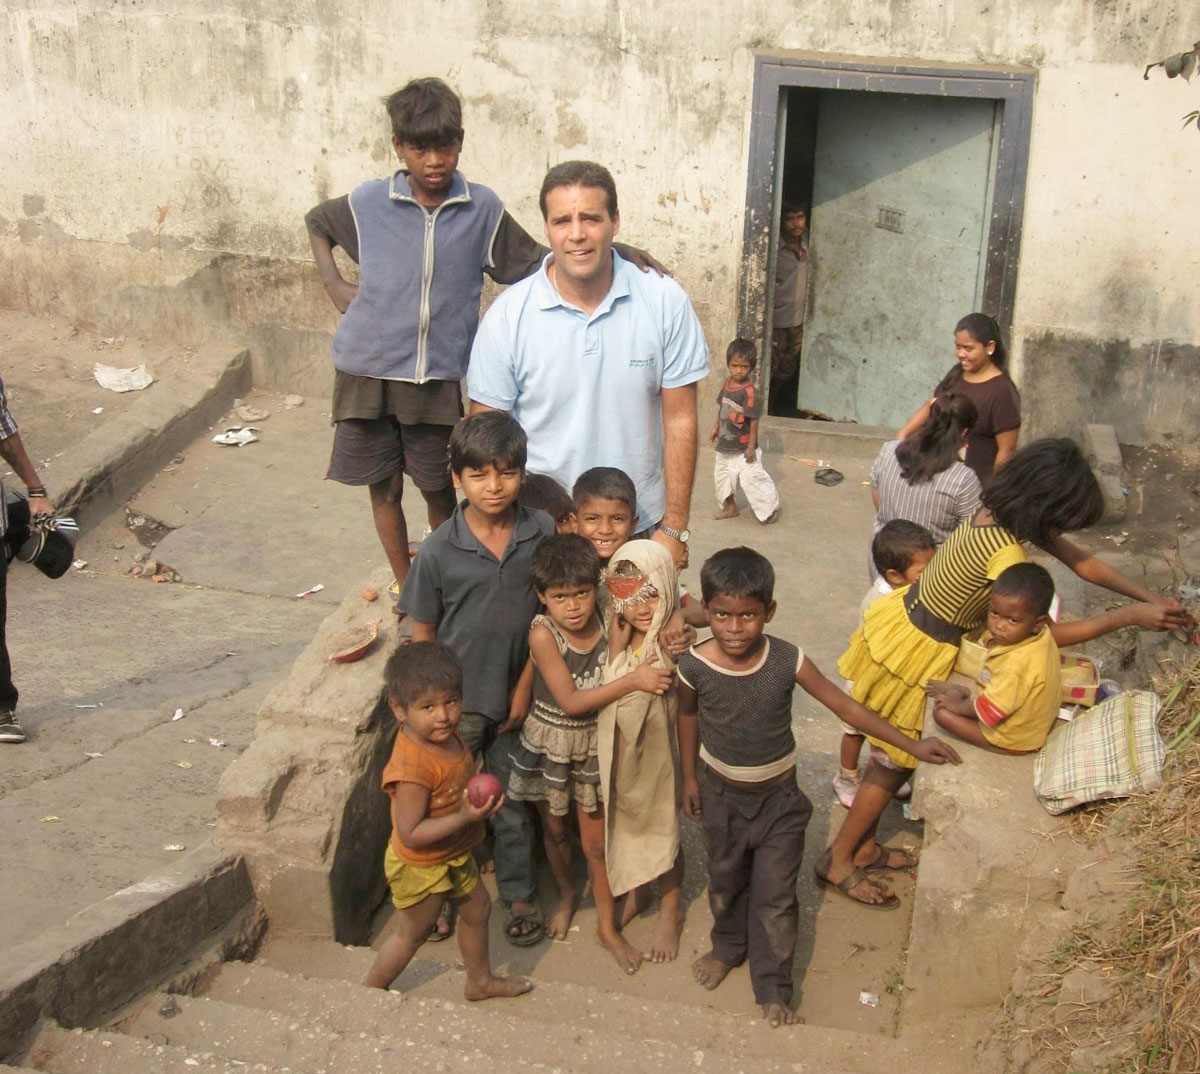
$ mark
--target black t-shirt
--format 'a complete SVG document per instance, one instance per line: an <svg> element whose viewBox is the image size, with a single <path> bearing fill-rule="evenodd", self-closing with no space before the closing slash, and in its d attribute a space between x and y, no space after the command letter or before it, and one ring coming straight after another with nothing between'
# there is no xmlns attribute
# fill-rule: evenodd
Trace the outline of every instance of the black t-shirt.
<svg viewBox="0 0 1200 1074"><path fill-rule="evenodd" d="M935 389L935 400L954 394L963 396L971 400L978 412L977 422L968 435L965 462L979 477L985 487L992 476L997 450L996 434L1020 428L1021 420L1021 403L1019 393L1008 375L1002 372L997 376L979 383L970 383L963 378L960 366L955 365Z"/></svg>

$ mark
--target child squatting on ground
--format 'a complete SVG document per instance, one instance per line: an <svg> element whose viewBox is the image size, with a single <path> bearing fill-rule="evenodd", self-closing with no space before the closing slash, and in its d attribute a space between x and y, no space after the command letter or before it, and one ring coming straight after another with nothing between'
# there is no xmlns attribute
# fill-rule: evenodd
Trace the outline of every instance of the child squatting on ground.
<svg viewBox="0 0 1200 1074"><path fill-rule="evenodd" d="M935 538L925 527L904 519L894 519L885 524L872 539L871 553L877 576L861 602L860 620L872 603L895 590L910 585L917 580L936 551ZM833 778L833 789L838 802L849 809L861 782L859 763L864 737L856 728L843 724L844 733L840 745L839 770ZM904 799L911 795L911 781L897 791L896 797ZM852 687L847 682L846 691Z"/></svg>
<svg viewBox="0 0 1200 1074"><path fill-rule="evenodd" d="M595 606L601 571L599 557L589 540L577 535L557 535L546 539L534 553L531 569L534 587L547 613L535 617L528 638L534 667L532 704L513 755L508 793L511 800L535 803L541 816L546 856L559 891L559 904L548 920L546 931L551 938L566 939L581 895L573 876L568 815L574 809L597 911L597 937L627 973L634 973L644 956L621 935L605 865L603 817L598 756L597 709L634 691L661 696L672 686L673 675L651 659L610 682L600 683L607 656L607 638Z"/></svg>
<svg viewBox="0 0 1200 1074"><path fill-rule="evenodd" d="M974 744L1011 753L1027 753L1041 749L1054 725L1061 702L1061 674L1059 650L1048 627L1055 586L1049 572L1039 565L1024 563L1007 568L995 581L990 593L987 627L981 639L987 650L983 666L977 677L979 693L973 700L967 688L950 682L929 681L926 691L935 698L934 718L941 727Z"/></svg>
<svg viewBox="0 0 1200 1074"><path fill-rule="evenodd" d="M462 697L462 668L452 651L440 643L416 643L399 647L388 660L384 673L387 701L399 725L391 757L383 773L382 786L391 801L392 832L383 864L397 912L396 929L381 947L365 983L386 990L402 972L434 926L445 901L458 906L458 939L467 975L465 997L470 1000L518 996L533 987L525 978L495 976L491 969L486 932L491 903L471 851L484 837L483 821L503 805L503 796L472 807L467 797L467 783L474 770L473 757L458 734Z"/></svg>
<svg viewBox="0 0 1200 1074"><path fill-rule="evenodd" d="M545 512L528 510L516 502L524 474L527 438L518 423L504 413L484 412L464 419L454 428L449 445L454 484L465 498L447 521L422 543L401 596L401 606L411 619L413 641L441 641L449 646L469 673L463 688L461 736L471 753L483 759L485 769L507 786L512 752L518 743L518 727L529 705L527 664L529 627L539 607L529 571L534 550L556 527ZM506 938L516 946L529 946L543 938L544 926L538 902L534 823L524 804L508 802L490 818L498 891L507 911ZM452 926L448 919L437 926L437 933L447 936Z"/></svg>
<svg viewBox="0 0 1200 1074"><path fill-rule="evenodd" d="M751 340L740 338L730 343L727 352L728 377L718 395L716 420L709 438L716 448L714 475L719 512L713 518L721 520L738 516L735 495L739 482L757 519L765 524L777 521L780 507L777 488L761 463L762 452L758 445L758 427L763 404L752 379L757 357L756 346Z"/></svg>
<svg viewBox="0 0 1200 1074"><path fill-rule="evenodd" d="M685 813L703 826L708 861L712 948L693 963L693 976L705 989L715 989L732 968L749 959L754 995L771 1027L794 1023L792 967L798 927L797 876L812 805L796 784L796 746L791 723L792 695L796 684L850 725L909 748L931 763L959 762L953 748L933 737L914 743L840 690L796 646L764 633L775 612L773 566L750 548L723 549L705 562L701 574L702 596L714 637L692 648L680 661L678 737L683 779L682 800ZM888 850L881 852L878 868L894 867ZM703 774L697 775L697 756L704 761Z"/></svg>

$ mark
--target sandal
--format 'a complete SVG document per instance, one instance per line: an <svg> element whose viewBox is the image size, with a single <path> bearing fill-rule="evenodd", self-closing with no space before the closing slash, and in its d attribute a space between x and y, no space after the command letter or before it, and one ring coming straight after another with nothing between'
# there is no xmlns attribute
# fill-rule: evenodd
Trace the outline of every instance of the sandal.
<svg viewBox="0 0 1200 1074"><path fill-rule="evenodd" d="M428 934L425 942L436 943L445 941L454 935L456 922L456 906L451 902L447 902ZM440 927L444 922L446 926L444 930Z"/></svg>
<svg viewBox="0 0 1200 1074"><path fill-rule="evenodd" d="M879 853L874 861L862 867L864 871L890 870L895 871L907 871L915 869L919 863L919 858L905 847L890 847L879 845L878 849ZM902 855L905 860L903 864L892 864L892 855Z"/></svg>
<svg viewBox="0 0 1200 1074"><path fill-rule="evenodd" d="M505 902L506 914L505 935L509 943L519 947L531 946L542 940L545 934L545 924L543 910L536 904L529 910L518 912L513 909L512 904Z"/></svg>
<svg viewBox="0 0 1200 1074"><path fill-rule="evenodd" d="M890 911L899 907L900 899L892 892L883 902L868 902L852 894L851 890L863 882L876 886L867 876L863 869L856 868L840 882L834 882L820 872L820 867L823 862L828 866L828 855L822 857L814 867L814 876L819 886L826 887L836 891L846 898L867 909Z"/></svg>

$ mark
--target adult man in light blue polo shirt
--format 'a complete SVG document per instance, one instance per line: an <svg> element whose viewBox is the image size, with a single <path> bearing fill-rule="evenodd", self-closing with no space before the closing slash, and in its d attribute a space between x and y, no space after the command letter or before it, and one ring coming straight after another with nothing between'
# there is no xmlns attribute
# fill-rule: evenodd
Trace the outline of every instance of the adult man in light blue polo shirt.
<svg viewBox="0 0 1200 1074"><path fill-rule="evenodd" d="M540 201L550 252L539 271L507 289L484 316L472 348L467 380L472 412L488 408L512 412L529 438L528 471L552 476L569 489L584 470L601 465L618 467L629 475L637 489L639 527L654 531L678 562L684 558L697 448L696 384L708 373L708 350L698 319L684 291L673 279L640 272L611 249L619 224L615 183L604 166L575 160L551 168L542 185Z"/></svg>

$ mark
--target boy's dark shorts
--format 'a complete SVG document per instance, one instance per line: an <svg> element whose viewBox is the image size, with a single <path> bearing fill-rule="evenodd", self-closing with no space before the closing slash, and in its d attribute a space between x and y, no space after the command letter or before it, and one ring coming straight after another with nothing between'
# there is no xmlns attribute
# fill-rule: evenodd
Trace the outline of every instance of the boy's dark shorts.
<svg viewBox="0 0 1200 1074"><path fill-rule="evenodd" d="M369 419L348 418L336 421L334 442L326 478L353 486L369 485L387 480L401 471L407 473L417 488L427 492L441 491L451 486L448 445L453 426L432 424L400 424L393 416Z"/></svg>

